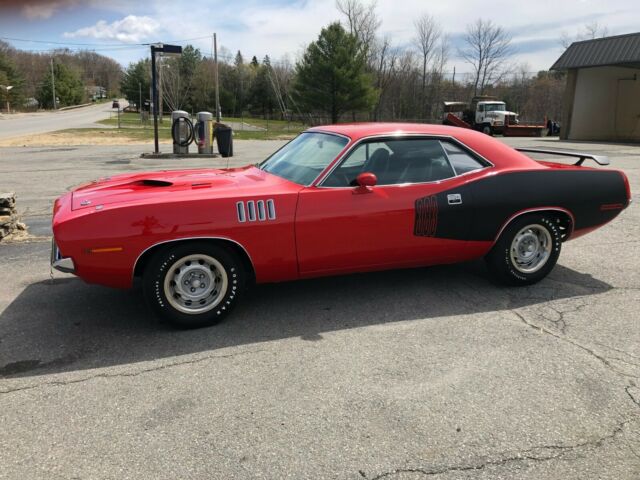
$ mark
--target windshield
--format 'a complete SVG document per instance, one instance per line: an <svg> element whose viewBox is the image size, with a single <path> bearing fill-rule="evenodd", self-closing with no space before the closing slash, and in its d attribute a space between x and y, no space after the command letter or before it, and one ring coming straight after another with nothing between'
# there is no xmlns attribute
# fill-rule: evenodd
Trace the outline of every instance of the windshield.
<svg viewBox="0 0 640 480"><path fill-rule="evenodd" d="M506 109L506 104L504 103L494 103L492 104L485 104L485 111L505 111Z"/></svg>
<svg viewBox="0 0 640 480"><path fill-rule="evenodd" d="M310 185L313 181L336 157L348 143L348 139L343 137L329 134L313 132L307 132L301 134L271 156L260 165L260 169L301 185Z"/></svg>

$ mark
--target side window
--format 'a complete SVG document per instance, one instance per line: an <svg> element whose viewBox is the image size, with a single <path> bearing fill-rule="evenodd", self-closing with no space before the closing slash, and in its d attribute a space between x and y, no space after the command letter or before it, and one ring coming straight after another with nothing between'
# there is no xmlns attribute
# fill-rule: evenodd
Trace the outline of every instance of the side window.
<svg viewBox="0 0 640 480"><path fill-rule="evenodd" d="M322 185L326 187L342 187L355 185L355 179L360 173L367 172L374 173L378 180L378 185L388 185L408 183L423 183L441 180L455 176L455 172L443 147L442 143L437 139L411 138L401 138L361 144L333 171Z"/></svg>
<svg viewBox="0 0 640 480"><path fill-rule="evenodd" d="M442 145L447 155L450 162L455 170L455 174L459 175L476 170L484 168L485 165L483 164L470 154L459 146L451 142L445 141L441 141Z"/></svg>
<svg viewBox="0 0 640 480"><path fill-rule="evenodd" d="M355 186L355 180L358 175L364 171L368 171L372 164L379 162L381 158L385 157L385 151L387 157L391 153L384 142L368 142L357 146L341 164L332 173L322 184L326 187L340 187Z"/></svg>

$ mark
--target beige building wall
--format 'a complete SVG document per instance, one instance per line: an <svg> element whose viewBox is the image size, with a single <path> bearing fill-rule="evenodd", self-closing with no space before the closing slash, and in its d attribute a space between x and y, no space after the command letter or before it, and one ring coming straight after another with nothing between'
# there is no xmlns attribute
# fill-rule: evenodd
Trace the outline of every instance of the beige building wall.
<svg viewBox="0 0 640 480"><path fill-rule="evenodd" d="M640 141L640 69L616 67L595 67L578 69L572 113L569 127L568 138L574 140Z"/></svg>

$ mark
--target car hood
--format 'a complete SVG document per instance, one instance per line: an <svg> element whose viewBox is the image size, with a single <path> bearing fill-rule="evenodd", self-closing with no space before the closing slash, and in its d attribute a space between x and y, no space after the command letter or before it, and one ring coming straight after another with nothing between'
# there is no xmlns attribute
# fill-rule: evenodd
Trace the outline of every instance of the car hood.
<svg viewBox="0 0 640 480"><path fill-rule="evenodd" d="M242 196L245 188L247 194L257 194L270 192L285 184L290 187L297 185L263 171L253 166L225 169L200 169L146 172L120 175L98 179L75 189L72 193L72 210L87 208L101 209L108 205L126 202L132 203L190 199L201 197L211 198L212 195L223 197L230 196Z"/></svg>

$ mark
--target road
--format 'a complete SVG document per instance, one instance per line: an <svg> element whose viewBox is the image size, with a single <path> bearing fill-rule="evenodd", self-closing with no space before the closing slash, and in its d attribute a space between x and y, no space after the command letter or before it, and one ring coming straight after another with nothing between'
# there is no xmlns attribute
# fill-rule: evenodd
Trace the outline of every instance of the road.
<svg viewBox="0 0 640 480"><path fill-rule="evenodd" d="M0 139L5 139L33 134L40 134L69 128L104 127L96 124L97 121L108 118L115 110L111 109L111 101L108 102L69 110L13 114L0 116ZM128 104L121 100L121 109Z"/></svg>
<svg viewBox="0 0 640 480"><path fill-rule="evenodd" d="M19 208L37 239L0 247L0 479L130 478L135 479L288 479L415 480L562 479L637 480L640 476L640 209L640 148L589 143L588 150L610 155L614 167L623 169L629 177L635 202L610 225L564 245L558 265L544 282L525 288L507 288L491 283L482 262L328 278L256 287L227 320L214 328L177 332L156 321L145 308L140 289L120 291L85 284L72 276L57 273L49 279L50 199L76 183L115 173L146 169L226 165L226 159L144 160L130 147L1 148L0 182L17 190ZM256 162L282 143L239 140L231 166ZM584 144L556 143L548 139L506 139L510 144L583 149Z"/></svg>

